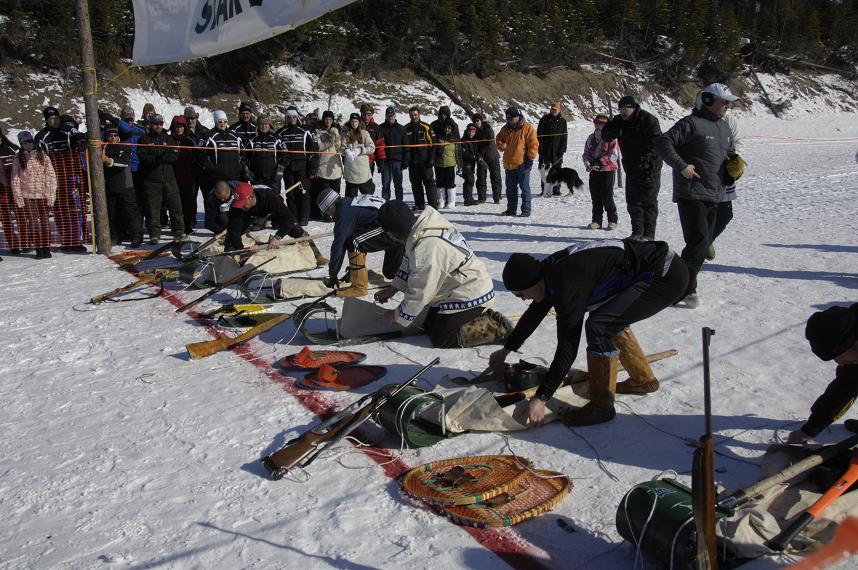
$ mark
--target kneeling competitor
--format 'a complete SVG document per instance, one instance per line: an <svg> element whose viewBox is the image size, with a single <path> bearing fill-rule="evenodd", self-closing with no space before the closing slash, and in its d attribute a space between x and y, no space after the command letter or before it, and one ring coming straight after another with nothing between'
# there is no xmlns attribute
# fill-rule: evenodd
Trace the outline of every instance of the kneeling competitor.
<svg viewBox="0 0 858 570"><path fill-rule="evenodd" d="M403 201L395 200L386 203L379 211L378 221L388 236L405 246L405 256L392 284L376 293L375 300L383 304L399 291L405 292L404 298L397 308L385 312L387 322L407 326L412 324L425 307L430 307L422 326L428 333L435 348L468 347L491 343L505 338L513 326L503 315L486 307L495 297L492 280L485 267L470 248L462 235L434 208L426 207L418 218Z"/></svg>

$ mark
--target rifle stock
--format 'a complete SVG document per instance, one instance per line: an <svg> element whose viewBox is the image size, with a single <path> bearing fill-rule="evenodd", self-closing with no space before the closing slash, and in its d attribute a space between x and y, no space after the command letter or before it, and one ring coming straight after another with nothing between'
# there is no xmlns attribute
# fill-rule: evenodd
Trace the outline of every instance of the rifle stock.
<svg viewBox="0 0 858 570"><path fill-rule="evenodd" d="M291 314L284 314L261 324L256 326L233 338L223 336L215 339L188 344L186 348L192 360L201 359L225 350L229 350L254 338L291 318Z"/></svg>
<svg viewBox="0 0 858 570"><path fill-rule="evenodd" d="M716 501L714 475L714 448L712 436L709 345L711 336L715 334L714 330L704 327L702 331L703 343L704 399L705 434L701 437L693 458L692 473L692 509L697 535L697 569L717 570L717 545L715 507Z"/></svg>
<svg viewBox="0 0 858 570"><path fill-rule="evenodd" d="M145 275L130 284L91 298L89 304L98 304L117 295L134 289L141 286L150 284L160 279L166 279L175 271L163 270L158 270Z"/></svg>
<svg viewBox="0 0 858 570"><path fill-rule="evenodd" d="M305 432L288 442L283 448L269 456L263 457L261 461L273 480L278 480L296 467L306 467L325 449L336 444L375 414L389 399L413 383L427 370L438 363L441 360L437 357L410 378L390 391L382 390L372 395L368 403L358 408L354 413L348 414L348 411L366 401L367 397L362 398L344 410L315 428Z"/></svg>
<svg viewBox="0 0 858 570"><path fill-rule="evenodd" d="M139 255L125 260L120 263L119 267L123 269L127 269L141 262L153 259L160 256L164 253L171 249L173 245L180 242L175 241L171 241L145 254Z"/></svg>
<svg viewBox="0 0 858 570"><path fill-rule="evenodd" d="M225 288L240 282L246 276L273 260L273 257L256 266L245 267L234 276L209 290L201 296L176 309L175 313L181 313L207 299Z"/></svg>

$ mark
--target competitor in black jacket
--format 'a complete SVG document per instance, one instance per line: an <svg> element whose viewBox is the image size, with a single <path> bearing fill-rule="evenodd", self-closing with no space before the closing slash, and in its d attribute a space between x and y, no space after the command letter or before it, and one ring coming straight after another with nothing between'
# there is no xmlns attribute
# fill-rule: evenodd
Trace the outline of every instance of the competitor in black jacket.
<svg viewBox="0 0 858 570"><path fill-rule="evenodd" d="M102 162L104 166L105 186L107 200L109 225L112 243L118 246L123 235L129 235L131 240L130 247L135 248L142 244L142 222L137 202L130 169L131 157L131 147L114 143L120 143L120 137L118 128L114 126L107 126L104 131L104 141L109 144L102 145Z"/></svg>
<svg viewBox="0 0 858 570"><path fill-rule="evenodd" d="M256 135L249 140L246 145L246 151L249 167L253 177L252 182L265 185L279 191L282 172L278 173L278 162L281 157L278 152L280 148L280 139L273 133L270 118L266 116L261 116L258 121Z"/></svg>
<svg viewBox="0 0 858 570"><path fill-rule="evenodd" d="M541 170L547 170L546 176L553 171L561 169L563 158L566 151L568 138L567 123L560 113L561 109L560 103L553 103L548 114L544 115L539 121L537 129L537 136L539 140L539 154L538 165ZM560 195L560 183L556 183L551 192L555 195ZM541 190L543 195L551 195L545 191L544 182Z"/></svg>
<svg viewBox="0 0 858 570"><path fill-rule="evenodd" d="M246 167L242 153L242 145L241 138L229 129L226 115L222 110L214 111L215 129L210 132L208 138L199 142L200 149L198 155L200 168L206 178L206 183L202 191L205 199L211 191L216 181L223 180L240 180L246 177L245 171Z"/></svg>
<svg viewBox="0 0 858 570"><path fill-rule="evenodd" d="M177 142L164 130L164 118L157 114L150 117L150 130L139 139L138 157L143 174L148 210L147 218L150 244L157 244L161 235L161 206L163 202L169 212L172 232L174 241L181 241L186 239L181 201L173 166L178 158Z"/></svg>
<svg viewBox="0 0 858 570"><path fill-rule="evenodd" d="M487 174L491 181L493 202L499 204L502 194L502 183L500 163L500 156L496 146L495 133L482 114L477 113L473 117L473 123L476 128L477 149L478 155L476 184L479 204L485 202L487 193Z"/></svg>
<svg viewBox="0 0 858 570"><path fill-rule="evenodd" d="M655 150L655 143L662 132L657 118L640 107L632 96L623 96L619 102L619 114L615 116L602 128L602 139L606 141L618 140L622 156L622 163L626 173L625 190L627 205L632 227L631 239L655 240L658 211L658 199L662 162Z"/></svg>
<svg viewBox="0 0 858 570"><path fill-rule="evenodd" d="M294 107L289 107L286 112L286 124L275 133L280 142L280 147L283 153L279 159L283 167L283 183L287 189L299 181L301 186L291 191L287 196L287 204L300 224L304 226L309 222L311 210L310 197L310 179L315 177L319 160L318 145L311 132L300 124L298 112Z"/></svg>
<svg viewBox="0 0 858 570"><path fill-rule="evenodd" d="M834 361L837 365L835 378L811 407L811 413L806 423L798 430L791 433L788 439L789 443L804 443L809 439L814 437L847 412L858 396L858 302L848 307L836 306L813 314L807 322L805 332L813 353L823 361Z"/></svg>
<svg viewBox="0 0 858 570"><path fill-rule="evenodd" d="M383 273L386 278L393 279L404 255L404 246L386 235L378 222L379 209L386 203L385 199L371 195L363 195L341 198L333 190L325 188L319 195L319 209L334 220L334 235L329 260L329 274L327 286L334 288L339 284L337 274L348 251L350 287L336 291L338 297L358 297L368 294L368 272L366 268L366 253L384 251Z"/></svg>
<svg viewBox="0 0 858 570"><path fill-rule="evenodd" d="M34 136L35 144L47 152L56 174L58 185L56 199L53 209L56 224L60 235L61 251L68 253L86 253L86 249L83 245L83 197L81 193L82 170L79 142L80 138L75 136L77 133L68 128L62 130L60 112L54 107L48 107L43 110L46 126Z"/></svg>
<svg viewBox="0 0 858 570"><path fill-rule="evenodd" d="M238 109L239 117L238 121L229 126L229 130L235 134L241 139L243 147L247 147L249 142L257 133L257 125L252 120L252 109L249 103L242 102Z"/></svg>
<svg viewBox="0 0 858 570"><path fill-rule="evenodd" d="M287 235L294 238L302 237L307 234L300 227L291 211L284 203L279 193L269 189L255 188L248 183L241 183L236 186L227 221L227 233L224 247L228 251L243 248L241 237L253 223L254 219L269 216L272 226L276 229L276 233L272 235L268 243L269 250L279 246L281 239Z"/></svg>
<svg viewBox="0 0 858 570"><path fill-rule="evenodd" d="M410 122L405 127L408 145L412 145L410 149L409 163L404 163L403 169L407 166L410 170L409 175L415 202L414 211L424 210L426 202L433 208L438 209L438 198L433 169L434 165L432 144L433 140L430 126L420 120L419 107L414 106L409 109Z"/></svg>
<svg viewBox="0 0 858 570"><path fill-rule="evenodd" d="M629 326L654 315L680 299L688 282L688 273L684 263L664 242L638 242L630 240L607 240L599 242L584 242L559 251L540 261L526 254L514 253L506 263L503 273L504 286L520 299L533 300L502 348L490 355L490 368L500 368L510 351L516 351L535 330L553 307L556 311L558 344L551 366L529 406L529 420L537 425L544 419L544 405L559 387L571 368L577 353L582 327L586 331L590 402L583 408L566 413L560 418L569 425L590 425L608 421L615 416L614 393L650 393L658 389L658 382ZM630 377L626 382L616 385L618 362L622 362Z"/></svg>

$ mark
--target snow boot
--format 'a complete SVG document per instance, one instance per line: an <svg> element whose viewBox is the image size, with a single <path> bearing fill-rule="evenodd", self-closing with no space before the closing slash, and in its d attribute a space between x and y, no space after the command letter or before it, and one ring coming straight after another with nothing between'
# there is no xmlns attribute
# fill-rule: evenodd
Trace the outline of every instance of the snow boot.
<svg viewBox="0 0 858 570"><path fill-rule="evenodd" d="M601 224L595 222L591 222L586 228L587 229L593 230L597 229L601 229Z"/></svg>
<svg viewBox="0 0 858 570"><path fill-rule="evenodd" d="M689 309L695 309L699 307L702 303L702 297L696 292L691 292L685 296L684 301L686 305Z"/></svg>
<svg viewBox="0 0 858 570"><path fill-rule="evenodd" d="M465 348L494 343L505 338L514 328L512 322L502 314L492 309L486 309L483 313L476 318L462 326L458 333L459 346Z"/></svg>
<svg viewBox="0 0 858 570"><path fill-rule="evenodd" d="M583 408L564 411L559 414L560 421L569 426L586 426L598 424L610 421L615 417L616 413L614 406L618 368L618 355L608 356L587 351L588 370L589 402Z"/></svg>
<svg viewBox="0 0 858 570"><path fill-rule="evenodd" d="M350 286L346 288L337 290L336 297L361 297L368 294L368 272L366 268L366 254L361 252L349 252L349 274Z"/></svg>
<svg viewBox="0 0 858 570"><path fill-rule="evenodd" d="M450 210L455 210L456 202L456 187L450 188L445 188L445 198L447 203L446 207Z"/></svg>
<svg viewBox="0 0 858 570"><path fill-rule="evenodd" d="M653 372L644 352L641 348L632 330L628 328L612 339L619 350L619 360L629 375L628 379L617 384L615 393L622 394L645 394L657 391L659 387L659 383Z"/></svg>
<svg viewBox="0 0 858 570"><path fill-rule="evenodd" d="M618 223L616 222L610 222L607 227L607 231L612 231L618 228Z"/></svg>
<svg viewBox="0 0 858 570"><path fill-rule="evenodd" d="M714 260L716 256L716 252L714 246L714 244L710 244L707 250L706 257L706 259L710 261Z"/></svg>

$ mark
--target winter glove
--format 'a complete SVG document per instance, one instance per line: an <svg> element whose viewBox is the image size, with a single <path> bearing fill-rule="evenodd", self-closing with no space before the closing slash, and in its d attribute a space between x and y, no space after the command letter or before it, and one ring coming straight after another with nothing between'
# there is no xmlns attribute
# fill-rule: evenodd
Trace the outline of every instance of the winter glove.
<svg viewBox="0 0 858 570"><path fill-rule="evenodd" d="M381 172L384 170L385 164L385 160L376 158L375 160L375 164L378 171Z"/></svg>
<svg viewBox="0 0 858 570"><path fill-rule="evenodd" d="M524 160L523 166L525 170L531 170L532 168L533 160L529 158L528 158Z"/></svg>
<svg viewBox="0 0 858 570"><path fill-rule="evenodd" d="M404 162L402 162L401 165L401 170L403 171L407 170L408 166L408 164Z"/></svg>
<svg viewBox="0 0 858 570"><path fill-rule="evenodd" d="M354 159L356 155L355 154L351 149L347 148L344 152L344 156L346 161L351 163Z"/></svg>
<svg viewBox="0 0 858 570"><path fill-rule="evenodd" d="M733 153L728 156L726 163L726 169L728 174L734 181L739 179L742 175L747 164L738 154Z"/></svg>
<svg viewBox="0 0 858 570"><path fill-rule="evenodd" d="M336 276L332 276L323 279L323 283L327 288L332 289L337 289L339 284L339 280Z"/></svg>

